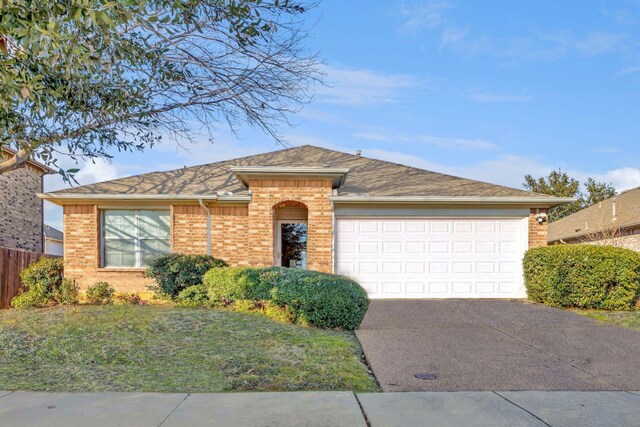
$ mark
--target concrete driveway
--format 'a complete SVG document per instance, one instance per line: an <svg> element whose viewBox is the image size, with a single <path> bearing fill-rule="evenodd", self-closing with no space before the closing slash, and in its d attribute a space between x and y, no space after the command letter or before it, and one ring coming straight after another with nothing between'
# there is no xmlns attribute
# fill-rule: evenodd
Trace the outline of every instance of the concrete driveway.
<svg viewBox="0 0 640 427"><path fill-rule="evenodd" d="M384 391L563 390L640 390L640 332L604 323L573 313L523 301L495 300L374 300L357 334L371 368Z"/></svg>

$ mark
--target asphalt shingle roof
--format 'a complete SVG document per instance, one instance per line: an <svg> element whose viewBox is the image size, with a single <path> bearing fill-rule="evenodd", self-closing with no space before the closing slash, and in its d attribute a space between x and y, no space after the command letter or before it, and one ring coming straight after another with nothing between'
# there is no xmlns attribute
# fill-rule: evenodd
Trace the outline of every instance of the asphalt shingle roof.
<svg viewBox="0 0 640 427"><path fill-rule="evenodd" d="M203 165L183 168L164 172L154 172L57 191L52 194L156 195L169 194L196 195L217 194L221 192L230 192L236 195L247 194L247 189L229 169L234 166L349 168L349 172L345 184L337 190L340 196L443 196L448 197L467 196L518 197L534 197L538 198L546 196L522 190L471 180L394 163L307 145L287 149Z"/></svg>
<svg viewBox="0 0 640 427"><path fill-rule="evenodd" d="M640 225L640 187L627 191L589 207L549 224L548 229L548 242L554 242L563 239L570 239L598 232L611 227L614 222L612 221L613 215L613 202L615 199L617 219L614 226L623 228Z"/></svg>
<svg viewBox="0 0 640 427"><path fill-rule="evenodd" d="M45 238L48 238L56 240L60 240L62 241L64 236L62 232L50 226L45 224L43 228L43 233L44 231Z"/></svg>

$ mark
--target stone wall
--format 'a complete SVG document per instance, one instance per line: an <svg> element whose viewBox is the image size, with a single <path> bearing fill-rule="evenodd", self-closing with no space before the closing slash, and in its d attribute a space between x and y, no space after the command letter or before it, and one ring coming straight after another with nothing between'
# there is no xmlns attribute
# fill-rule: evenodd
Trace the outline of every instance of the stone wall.
<svg viewBox="0 0 640 427"><path fill-rule="evenodd" d="M43 203L35 194L42 191L42 170L28 164L24 167L0 175L0 247L14 248L37 252L43 252L43 231L42 227Z"/></svg>

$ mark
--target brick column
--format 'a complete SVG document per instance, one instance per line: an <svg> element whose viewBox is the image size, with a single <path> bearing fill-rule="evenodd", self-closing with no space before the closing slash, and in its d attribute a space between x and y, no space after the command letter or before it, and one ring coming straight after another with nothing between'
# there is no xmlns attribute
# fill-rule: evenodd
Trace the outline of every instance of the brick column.
<svg viewBox="0 0 640 427"><path fill-rule="evenodd" d="M547 235L548 219L540 225L536 219L536 216L540 213L548 213L548 209L544 208L536 208L530 210L529 220L528 225L529 233L528 231L529 244L529 248L544 246L547 246Z"/></svg>

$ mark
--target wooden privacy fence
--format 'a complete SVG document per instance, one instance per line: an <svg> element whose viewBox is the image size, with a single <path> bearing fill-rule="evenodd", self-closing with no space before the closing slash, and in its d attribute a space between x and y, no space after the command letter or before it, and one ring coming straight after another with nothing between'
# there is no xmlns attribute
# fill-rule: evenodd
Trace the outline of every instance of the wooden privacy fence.
<svg viewBox="0 0 640 427"><path fill-rule="evenodd" d="M52 256L46 254L15 249L3 248L0 247L0 309L5 308L9 308L12 298L17 295L22 286L20 279L20 272L31 264L35 262L43 256Z"/></svg>

